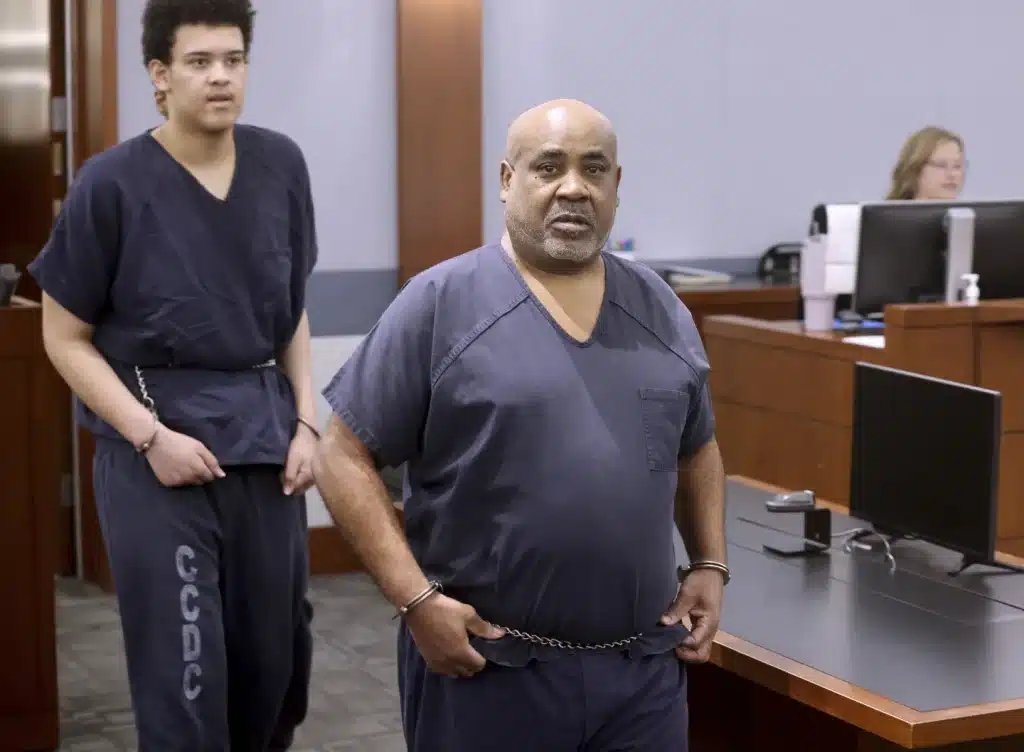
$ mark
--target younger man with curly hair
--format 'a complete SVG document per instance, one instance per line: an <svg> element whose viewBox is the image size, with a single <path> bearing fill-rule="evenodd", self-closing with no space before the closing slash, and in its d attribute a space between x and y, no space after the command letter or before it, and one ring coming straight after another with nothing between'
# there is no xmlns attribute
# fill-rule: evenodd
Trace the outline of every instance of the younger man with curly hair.
<svg viewBox="0 0 1024 752"><path fill-rule="evenodd" d="M48 356L79 399L79 419L96 436L95 498L117 591L140 750L286 750L306 713L311 656L305 491L310 485L316 434L304 285L318 257L309 176L300 147L278 132L236 124L243 102L253 22L250 0L148 0L143 17L143 53L166 122L91 159L76 177L46 246L29 268L43 290L43 335Z"/></svg>

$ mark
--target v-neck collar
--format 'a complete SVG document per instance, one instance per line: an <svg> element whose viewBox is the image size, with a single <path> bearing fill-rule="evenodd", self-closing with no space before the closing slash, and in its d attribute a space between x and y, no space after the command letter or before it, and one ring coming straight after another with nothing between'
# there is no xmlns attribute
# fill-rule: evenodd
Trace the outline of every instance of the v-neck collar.
<svg viewBox="0 0 1024 752"><path fill-rule="evenodd" d="M607 310L612 300L612 276L609 272L609 261L602 253L602 260L604 280L604 290L598 314L593 327L588 337L583 340L578 339L570 334L555 318L549 309L535 294L511 256L501 245L497 243L495 247L507 267L522 287L529 298L542 313L554 329L567 341L579 347L588 347L596 341L607 317Z"/></svg>
<svg viewBox="0 0 1024 752"><path fill-rule="evenodd" d="M145 136L173 166L184 178L216 205L228 205L236 193L239 182L239 175L244 161L242 157L243 149L239 142L237 126L233 132L235 148L235 161L233 173L226 193L223 198L216 195L207 188L189 169L170 153L167 149L153 134L154 128L147 131Z"/></svg>

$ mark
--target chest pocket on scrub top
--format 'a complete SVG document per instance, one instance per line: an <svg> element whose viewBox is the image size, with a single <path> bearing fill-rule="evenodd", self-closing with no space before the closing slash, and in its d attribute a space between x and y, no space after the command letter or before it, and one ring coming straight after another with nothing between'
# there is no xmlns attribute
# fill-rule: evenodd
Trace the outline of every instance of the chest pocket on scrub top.
<svg viewBox="0 0 1024 752"><path fill-rule="evenodd" d="M264 291L264 305L267 310L272 311L281 308L287 309L290 302L292 263L292 248L287 245L268 245L259 255L258 261L259 287Z"/></svg>
<svg viewBox="0 0 1024 752"><path fill-rule="evenodd" d="M291 303L291 280L293 253L290 234L290 216L278 206L287 200L280 198L264 206L258 221L258 231L255 235L256 241L253 288L261 294L258 302L263 318L263 325L274 331L279 325L288 326Z"/></svg>
<svg viewBox="0 0 1024 752"><path fill-rule="evenodd" d="M253 289L262 292L264 299L264 310L286 304L289 290L292 259L292 229L294 225L290 195L284 187L275 184L268 187L258 200L257 213L251 220L250 241L254 250L253 269L255 276Z"/></svg>
<svg viewBox="0 0 1024 752"><path fill-rule="evenodd" d="M684 391L655 388L640 389L640 402L645 436L647 464L650 470L664 472L675 471L678 466L678 454L689 406L689 395Z"/></svg>

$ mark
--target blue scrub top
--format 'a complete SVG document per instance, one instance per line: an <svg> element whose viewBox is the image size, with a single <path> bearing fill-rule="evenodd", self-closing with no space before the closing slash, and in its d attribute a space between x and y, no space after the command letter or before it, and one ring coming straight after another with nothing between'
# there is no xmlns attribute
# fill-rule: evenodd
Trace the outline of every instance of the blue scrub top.
<svg viewBox="0 0 1024 752"><path fill-rule="evenodd" d="M240 125L235 127L236 169L228 196L222 201L209 192L147 132L126 141L89 160L75 177L46 246L28 269L43 291L94 329L94 344L134 394L141 398L135 367L139 367L163 423L202 441L223 465L283 463L296 425L295 395L281 368L255 368L271 359L280 358L294 335L305 306L305 284L318 258L309 174L300 148L288 137L266 129ZM123 440L120 435L81 404L78 418L99 438Z"/></svg>
<svg viewBox="0 0 1024 752"><path fill-rule="evenodd" d="M677 593L673 532L678 460L701 449L714 436L714 419L707 386L708 362L691 315L673 291L655 272L640 264L605 254L606 293L592 338L582 344L564 333L533 294L503 248L493 244L441 263L412 279L323 392L331 407L382 465L408 465L404 512L407 538L420 567L443 583L448 593L474 606L485 620L537 634L582 643L602 643L641 633L654 635L655 650L667 650L679 643L678 631L657 643L658 621ZM505 653L501 662L520 660Z"/></svg>

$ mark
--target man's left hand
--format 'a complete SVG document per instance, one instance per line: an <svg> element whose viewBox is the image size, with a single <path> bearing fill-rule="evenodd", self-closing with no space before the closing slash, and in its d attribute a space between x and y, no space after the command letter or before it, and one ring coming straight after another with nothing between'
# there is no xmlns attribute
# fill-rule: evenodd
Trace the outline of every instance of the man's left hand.
<svg viewBox="0 0 1024 752"><path fill-rule="evenodd" d="M713 569L697 569L690 572L684 579L675 600L662 618L662 623L666 625L681 623L688 615L690 622L690 634L675 651L677 656L684 661L696 663L706 663L710 658L713 639L718 629L724 588L724 581L721 573Z"/></svg>
<svg viewBox="0 0 1024 752"><path fill-rule="evenodd" d="M313 485L314 479L312 470L314 454L317 447L316 437L305 425L300 423L289 447L285 467L281 476L284 493L289 496L302 494Z"/></svg>

